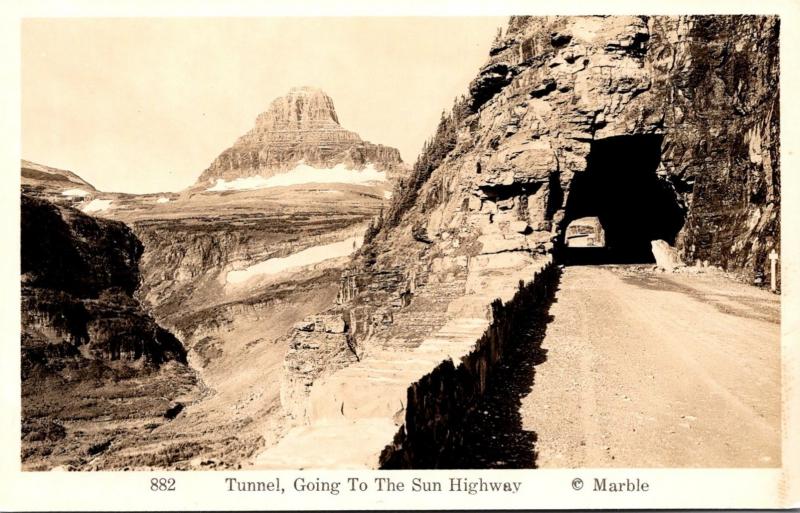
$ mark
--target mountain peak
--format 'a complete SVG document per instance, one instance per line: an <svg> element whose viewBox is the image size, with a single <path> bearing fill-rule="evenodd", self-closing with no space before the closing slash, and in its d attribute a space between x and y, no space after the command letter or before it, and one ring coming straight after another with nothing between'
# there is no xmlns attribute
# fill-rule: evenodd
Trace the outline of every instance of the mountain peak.
<svg viewBox="0 0 800 513"><path fill-rule="evenodd" d="M272 101L267 111L259 115L256 121L256 127L266 130L322 129L335 129L340 127L333 101L330 96L318 88L307 86L291 88L287 94Z"/></svg>
<svg viewBox="0 0 800 513"><path fill-rule="evenodd" d="M229 180L255 176L268 177L294 169L301 162L314 168L329 169L341 164L348 169L365 169L370 163L377 169L388 173L391 179L398 179L405 171L398 149L364 141L357 133L347 130L340 125L332 98L322 90L315 87L303 86L290 89L287 94L273 100L266 111L258 115L254 127L236 141L234 145L222 152L199 177L198 184L212 184L219 179Z"/></svg>

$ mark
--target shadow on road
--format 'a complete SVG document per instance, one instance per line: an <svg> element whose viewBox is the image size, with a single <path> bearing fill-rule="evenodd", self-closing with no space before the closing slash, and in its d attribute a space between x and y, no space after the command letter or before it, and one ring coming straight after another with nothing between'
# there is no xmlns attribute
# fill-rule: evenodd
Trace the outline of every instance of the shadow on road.
<svg viewBox="0 0 800 513"><path fill-rule="evenodd" d="M547 350L541 347L548 324L554 319L549 313L551 305L556 301L555 296L559 286L558 282L550 289L543 306L532 313L519 328L511 345L488 379L486 392L474 411L466 420L467 425L462 455L453 468L536 468L536 433L523 429L520 411L521 400L530 393L534 384L535 366L546 361Z"/></svg>

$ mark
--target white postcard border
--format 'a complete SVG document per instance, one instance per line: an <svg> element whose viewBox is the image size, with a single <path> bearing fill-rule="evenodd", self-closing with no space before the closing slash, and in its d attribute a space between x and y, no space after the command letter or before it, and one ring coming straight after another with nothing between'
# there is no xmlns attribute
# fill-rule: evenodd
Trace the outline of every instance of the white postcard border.
<svg viewBox="0 0 800 513"><path fill-rule="evenodd" d="M800 244L796 228L799 210L798 103L793 96L800 87L797 68L800 27L800 3L789 0L676 2L643 4L637 1L580 2L569 0L558 2L499 0L490 3L473 0L426 2L421 0L384 2L365 1L329 2L322 0L274 4L252 1L133 1L45 0L20 2L2 7L0 68L3 80L0 146L4 171L0 189L1 223L4 245L1 255L3 307L0 316L2 330L0 368L3 384L0 399L4 420L0 425L0 510L136 510L371 509L691 508L776 508L799 504L800 411L798 401L800 318L797 299L800 280ZM782 266L783 468L774 469L592 469L554 470L320 471L96 472L20 472L19 251L20 19L24 17L121 16L417 15L596 14L638 14L779 14L781 18L781 96ZM445 489L450 477L522 483L518 493L504 492L380 492L375 490L374 478L387 477L410 484L414 477L443 483ZM226 477L252 481L279 479L286 492L227 492ZM617 480L636 479L649 483L648 491L616 493L593 491L595 479ZM327 492L296 492L292 484L297 477L345 482L337 496ZM150 490L151 478L175 479L175 492ZM345 480L352 477L371 484L367 491L349 492ZM574 488L576 478L583 482L580 491Z"/></svg>

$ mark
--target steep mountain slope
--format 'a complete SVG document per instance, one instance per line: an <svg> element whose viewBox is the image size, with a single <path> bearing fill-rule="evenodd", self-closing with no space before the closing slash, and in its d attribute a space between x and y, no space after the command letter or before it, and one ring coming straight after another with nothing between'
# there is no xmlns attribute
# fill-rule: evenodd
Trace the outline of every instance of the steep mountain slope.
<svg viewBox="0 0 800 513"><path fill-rule="evenodd" d="M42 165L22 159L21 164L21 191L30 196L45 199L58 204L75 205L94 195L97 191L93 186L71 171L63 170Z"/></svg>
<svg viewBox="0 0 800 513"><path fill-rule="evenodd" d="M151 209L178 198L179 194L167 193L144 194L140 195L102 191L98 190L88 182L72 171L57 169L22 159L20 172L21 184L21 191L28 196L46 200L57 205L73 207L85 213L102 215L105 211L120 209L126 210Z"/></svg>
<svg viewBox="0 0 800 513"><path fill-rule="evenodd" d="M334 332L299 326L290 336L282 396L284 408L302 425L256 461L263 466L325 466L325 457L301 449L363 427L362 453L349 456L330 447L344 465L447 466L448 448L462 439L458 422L448 422L448 409L466 402L464 392L480 394L508 327L495 298L513 312L528 293L540 298L531 303L542 309L549 284L548 261L563 256L563 233L571 220L594 215L604 224L613 260L624 262L650 260L649 241L660 238L677 245L687 263L706 261L740 274L748 283L765 271L767 252L779 248L778 105L778 18L757 16L597 17L512 17L505 34L493 43L487 64L441 124L370 237L344 275L337 305L325 313L328 319L340 319L345 328ZM437 455L419 451L418 444L440 436ZM349 349L358 353L360 362L344 361L338 356ZM514 300L514 289L530 281Z"/></svg>

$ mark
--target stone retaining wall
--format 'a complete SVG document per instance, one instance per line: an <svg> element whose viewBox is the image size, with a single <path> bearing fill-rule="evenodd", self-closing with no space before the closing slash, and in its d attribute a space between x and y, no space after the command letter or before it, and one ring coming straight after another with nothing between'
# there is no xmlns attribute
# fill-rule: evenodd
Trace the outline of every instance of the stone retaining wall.
<svg viewBox="0 0 800 513"><path fill-rule="evenodd" d="M512 300L504 304L498 299L492 305L494 321L477 343L474 350L463 357L458 364L448 359L408 388L405 422L392 443L385 448L380 457L380 467L384 469L419 468L448 468L462 448L465 434L466 421L485 389L488 376L511 344L519 340L520 325L539 308L546 308L557 285L561 270L553 264L549 264L526 285L522 285Z"/></svg>
<svg viewBox="0 0 800 513"><path fill-rule="evenodd" d="M507 260L503 254L490 255L490 265L476 265L470 272L474 282L485 284L480 293L468 293L450 302L447 308L448 320L411 351L407 348L375 349L359 361L317 378L309 385L306 399L296 398L297 406L303 409L302 423L289 431L281 441L255 458L252 467L261 469L292 468L418 468L446 466L462 444L463 434L457 426L474 409L476 401L485 390L487 377L515 336L522 321L538 314L552 296L558 274L550 259L529 258L526 265L512 268L497 268L517 260Z"/></svg>

